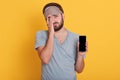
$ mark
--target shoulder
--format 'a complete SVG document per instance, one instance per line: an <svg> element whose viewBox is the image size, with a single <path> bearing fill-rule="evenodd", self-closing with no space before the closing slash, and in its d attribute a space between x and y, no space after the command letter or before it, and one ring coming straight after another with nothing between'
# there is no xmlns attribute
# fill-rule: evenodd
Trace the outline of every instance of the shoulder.
<svg viewBox="0 0 120 80"><path fill-rule="evenodd" d="M79 38L79 34L76 33L68 30L69 34L72 38Z"/></svg>
<svg viewBox="0 0 120 80"><path fill-rule="evenodd" d="M47 34L47 30L40 30L35 33L37 34L44 34L42 35Z"/></svg>
<svg viewBox="0 0 120 80"><path fill-rule="evenodd" d="M79 41L79 34L78 34L74 32L68 31L69 33L69 38L74 41L75 41L75 43Z"/></svg>
<svg viewBox="0 0 120 80"><path fill-rule="evenodd" d="M40 30L36 32L36 35L40 35L47 36L48 32L47 30Z"/></svg>
<svg viewBox="0 0 120 80"><path fill-rule="evenodd" d="M48 31L46 30L40 30L36 32L36 36L39 37L43 38L47 38L48 34Z"/></svg>

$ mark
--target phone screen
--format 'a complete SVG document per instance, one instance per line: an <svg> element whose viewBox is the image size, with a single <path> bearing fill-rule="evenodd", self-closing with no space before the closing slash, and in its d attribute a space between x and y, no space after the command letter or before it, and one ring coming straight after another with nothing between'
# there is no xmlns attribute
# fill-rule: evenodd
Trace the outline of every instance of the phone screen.
<svg viewBox="0 0 120 80"><path fill-rule="evenodd" d="M81 52L85 52L86 50L86 36L82 35L84 36L79 36L79 51Z"/></svg>

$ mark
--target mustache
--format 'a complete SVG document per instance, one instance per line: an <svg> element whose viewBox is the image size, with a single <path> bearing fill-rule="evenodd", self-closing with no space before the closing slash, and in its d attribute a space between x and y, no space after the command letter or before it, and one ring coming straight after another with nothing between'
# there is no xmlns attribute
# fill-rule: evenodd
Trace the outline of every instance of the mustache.
<svg viewBox="0 0 120 80"><path fill-rule="evenodd" d="M57 24L58 23L59 25L59 22L55 22L52 24Z"/></svg>

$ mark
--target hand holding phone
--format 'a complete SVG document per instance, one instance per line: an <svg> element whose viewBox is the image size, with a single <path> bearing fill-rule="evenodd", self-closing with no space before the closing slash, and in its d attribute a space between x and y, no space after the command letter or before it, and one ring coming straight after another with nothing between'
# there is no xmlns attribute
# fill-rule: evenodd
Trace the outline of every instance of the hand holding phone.
<svg viewBox="0 0 120 80"><path fill-rule="evenodd" d="M85 52L86 50L86 36L84 35L80 36L79 37L79 51L81 52Z"/></svg>

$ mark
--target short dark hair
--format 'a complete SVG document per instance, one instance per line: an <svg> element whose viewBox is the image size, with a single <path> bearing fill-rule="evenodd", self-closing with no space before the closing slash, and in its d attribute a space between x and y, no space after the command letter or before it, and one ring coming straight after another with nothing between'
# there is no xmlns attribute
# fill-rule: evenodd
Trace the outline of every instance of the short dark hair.
<svg viewBox="0 0 120 80"><path fill-rule="evenodd" d="M46 4L43 8L43 15L44 13L46 8L50 6L55 6L59 8L62 12L63 14L64 12L62 6L60 4L53 2Z"/></svg>

